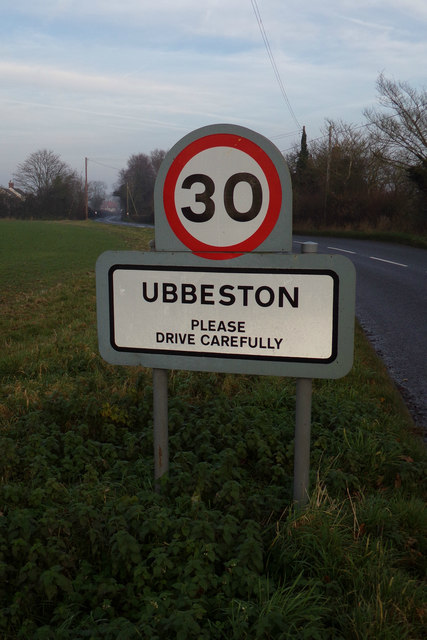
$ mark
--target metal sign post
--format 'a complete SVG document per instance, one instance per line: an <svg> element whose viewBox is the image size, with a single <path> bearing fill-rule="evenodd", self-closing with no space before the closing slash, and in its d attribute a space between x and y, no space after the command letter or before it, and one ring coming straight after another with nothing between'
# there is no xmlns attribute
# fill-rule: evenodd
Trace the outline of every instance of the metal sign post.
<svg viewBox="0 0 427 640"><path fill-rule="evenodd" d="M163 369L153 368L153 372L152 376L153 382L153 425L154 447L154 471L155 487L156 491L160 491L160 479L169 469L168 427L168 371Z"/></svg>
<svg viewBox="0 0 427 640"><path fill-rule="evenodd" d="M297 388L294 479L294 501L303 505L308 498L312 378L338 378L350 372L353 361L355 300L355 272L353 264L345 256L316 254L317 243L304 243L300 254L292 254L292 198L290 174L282 154L268 139L243 127L223 124L204 127L187 135L168 152L159 170L154 191L156 243L153 252L106 252L98 258L96 270L98 334L100 353L108 363L122 365L140 365L153 368L155 481L157 491L160 479L168 470L168 434L167 369L179 369L297 377Z"/></svg>
<svg viewBox="0 0 427 640"><path fill-rule="evenodd" d="M168 432L168 370L165 369L153 368L152 372L153 390L153 428L154 462L154 469L155 491L160 492L160 478L169 471L169 455ZM150 250L155 252L155 243L152 239L150 242Z"/></svg>
<svg viewBox="0 0 427 640"><path fill-rule="evenodd" d="M303 506L307 503L309 496L310 443L311 439L311 416L312 394L312 378L297 378L296 383L296 402L295 425L294 464L294 480L293 495L294 501L298 506ZM317 243L308 242L301 244L301 249L302 253L316 253L318 247Z"/></svg>

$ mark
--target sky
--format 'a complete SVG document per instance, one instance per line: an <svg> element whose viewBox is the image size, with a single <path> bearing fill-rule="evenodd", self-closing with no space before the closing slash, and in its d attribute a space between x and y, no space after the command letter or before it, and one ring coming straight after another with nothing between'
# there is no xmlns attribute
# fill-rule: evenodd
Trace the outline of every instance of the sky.
<svg viewBox="0 0 427 640"><path fill-rule="evenodd" d="M86 157L89 180L101 180L112 190L131 154L148 153L155 149L167 150L188 133L205 125L224 123L245 126L269 138L284 153L300 142L302 125L306 127L308 142L325 134L326 119L357 125L365 123L364 108L379 106L376 83L379 73L398 81L405 81L418 90L427 86L427 4L426 0L213 0L2 0L0 30L0 185L6 186L19 166L32 153L42 149L52 150L84 178ZM254 8L258 9L280 84L268 54Z"/></svg>

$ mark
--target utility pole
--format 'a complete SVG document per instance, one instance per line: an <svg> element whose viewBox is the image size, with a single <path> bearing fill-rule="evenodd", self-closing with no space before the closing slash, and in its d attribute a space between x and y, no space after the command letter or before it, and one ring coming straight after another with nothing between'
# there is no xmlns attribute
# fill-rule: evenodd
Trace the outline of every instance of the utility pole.
<svg viewBox="0 0 427 640"><path fill-rule="evenodd" d="M326 173L325 194L324 203L324 225L327 221L327 203L329 187L330 179L330 167L331 163L332 143L332 124L329 125L328 148L327 162Z"/></svg>
<svg viewBox="0 0 427 640"><path fill-rule="evenodd" d="M88 159L89 158L85 157L85 219L88 220L88 173L87 171Z"/></svg>

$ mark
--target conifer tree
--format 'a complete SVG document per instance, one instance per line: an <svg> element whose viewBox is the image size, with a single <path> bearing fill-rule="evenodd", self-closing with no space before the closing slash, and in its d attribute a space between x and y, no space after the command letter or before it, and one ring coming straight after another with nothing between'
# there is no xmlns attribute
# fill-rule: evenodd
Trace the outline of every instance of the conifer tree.
<svg viewBox="0 0 427 640"><path fill-rule="evenodd" d="M305 126L303 126L302 134L301 139L301 145L296 166L297 172L303 172L307 167L309 156L307 144L307 138Z"/></svg>

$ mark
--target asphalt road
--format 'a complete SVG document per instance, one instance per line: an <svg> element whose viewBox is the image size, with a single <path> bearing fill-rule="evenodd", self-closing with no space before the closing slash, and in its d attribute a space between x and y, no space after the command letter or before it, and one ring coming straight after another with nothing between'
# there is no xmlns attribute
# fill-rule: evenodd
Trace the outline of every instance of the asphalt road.
<svg viewBox="0 0 427 640"><path fill-rule="evenodd" d="M307 240L317 242L319 253L340 253L351 259L356 268L356 316L380 356L386 365L392 378L400 390L416 423L427 437L427 250L386 243L352 239L294 236L294 252L300 252L300 243Z"/></svg>

